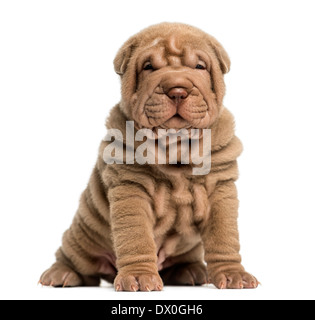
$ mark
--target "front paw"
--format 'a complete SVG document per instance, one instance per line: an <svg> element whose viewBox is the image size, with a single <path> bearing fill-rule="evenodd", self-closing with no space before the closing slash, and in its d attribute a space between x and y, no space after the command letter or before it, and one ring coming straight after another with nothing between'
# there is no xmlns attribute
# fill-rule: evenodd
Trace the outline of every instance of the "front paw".
<svg viewBox="0 0 315 320"><path fill-rule="evenodd" d="M257 279L255 277L248 273L244 271L240 271L238 272L234 271L228 272L230 271L224 271L226 272L221 272L212 277L211 278L211 283L212 283L219 289L254 289L258 287L259 283Z"/></svg>
<svg viewBox="0 0 315 320"><path fill-rule="evenodd" d="M118 274L115 280L114 285L116 291L131 291L129 292L146 291L148 292L153 291L162 291L163 287L163 283L161 278L160 278L159 274L144 274L138 275L130 273L131 274Z"/></svg>

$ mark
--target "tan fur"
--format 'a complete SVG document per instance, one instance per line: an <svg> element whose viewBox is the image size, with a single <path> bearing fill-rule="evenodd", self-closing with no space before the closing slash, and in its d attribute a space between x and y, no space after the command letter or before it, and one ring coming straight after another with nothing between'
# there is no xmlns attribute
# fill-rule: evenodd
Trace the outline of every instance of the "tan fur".
<svg viewBox="0 0 315 320"><path fill-rule="evenodd" d="M122 79L122 101L112 110L107 123L107 128L121 129L126 141L126 120L135 120L137 130L144 127L149 129L168 128L168 123L181 127L212 128L212 171L206 176L192 176L192 165L133 165L105 164L103 157L104 149L110 142L102 142L99 151L99 157L86 190L82 194L78 211L70 228L64 233L62 247L56 252L57 262L42 275L40 282L45 285L62 286L98 285L101 278L113 282L117 291L143 291L162 290L164 284L182 285L212 283L219 288L255 288L258 284L257 280L243 269L239 252L239 238L237 225L238 207L237 191L234 183L238 177L237 158L242 150L242 145L234 133L234 118L222 105L225 89L223 74L230 70L230 61L223 47L212 37L198 29L186 25L165 23L144 30L127 41L119 51L114 62L115 69ZM191 95L181 104L175 105L165 94L170 88L184 86ZM156 68L154 72L143 71L143 63L149 58ZM199 60L199 55L203 55L201 64L206 60L207 70L195 70L194 66ZM181 116L174 120L175 109Z"/></svg>

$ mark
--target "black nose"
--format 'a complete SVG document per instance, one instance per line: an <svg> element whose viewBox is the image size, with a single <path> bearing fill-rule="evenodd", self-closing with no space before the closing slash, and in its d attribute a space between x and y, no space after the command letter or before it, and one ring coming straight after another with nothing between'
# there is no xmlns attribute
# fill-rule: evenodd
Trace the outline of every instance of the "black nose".
<svg viewBox="0 0 315 320"><path fill-rule="evenodd" d="M187 91L183 88L179 87L175 87L175 88L170 89L167 94L167 96L171 99L177 101L175 102L180 102L182 100L186 99L188 96L189 95Z"/></svg>

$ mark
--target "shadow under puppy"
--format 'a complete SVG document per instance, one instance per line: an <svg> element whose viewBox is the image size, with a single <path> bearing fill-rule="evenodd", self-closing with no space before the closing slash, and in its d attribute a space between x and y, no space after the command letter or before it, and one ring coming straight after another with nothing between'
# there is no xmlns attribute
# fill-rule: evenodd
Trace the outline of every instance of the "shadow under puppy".
<svg viewBox="0 0 315 320"><path fill-rule="evenodd" d="M235 183L238 177L237 158L241 153L242 145L234 133L234 118L222 104L225 92L224 75L230 69L230 61L226 52L217 40L200 30L184 24L163 23L145 29L128 40L119 51L114 61L115 71L121 76L122 88L122 98L120 103L112 109L106 125L108 129L119 129L122 133L122 143L126 146L127 136L126 121L134 121L134 132L144 128L150 129L156 136L159 129L187 129L188 133L193 129L211 129L211 172L201 175L193 175L194 163L184 164L106 164L103 159L104 151L111 142L102 141L99 151L99 156L88 185L81 198L79 208L70 227L64 234L61 248L56 253L57 262L41 276L40 284L55 286L98 286L102 278L113 283L116 291L161 291L164 285L199 285L210 283L221 289L230 288L255 288L259 285L257 279L246 272L241 264L237 219L238 215L238 201Z"/></svg>

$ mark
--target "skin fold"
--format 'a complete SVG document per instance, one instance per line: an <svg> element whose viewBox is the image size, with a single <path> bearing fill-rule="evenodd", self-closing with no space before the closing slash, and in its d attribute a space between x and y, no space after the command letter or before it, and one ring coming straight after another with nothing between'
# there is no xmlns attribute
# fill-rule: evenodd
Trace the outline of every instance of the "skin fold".
<svg viewBox="0 0 315 320"><path fill-rule="evenodd" d="M224 75L230 68L230 60L225 50L217 40L197 28L181 24L165 23L147 28L129 39L118 52L114 62L115 71L121 76L121 102L112 109L106 124L107 129L119 129L123 135L124 148L127 142L126 121L134 121L134 131L145 128L157 133L159 129L211 129L211 172L206 175L192 175L193 163L185 164L106 164L103 158L105 149L111 142L101 141L98 158L86 190L82 194L78 210L69 229L64 233L62 245L57 251L55 264L41 275L40 281L42 285L61 286L97 286L102 278L113 283L116 291L161 291L164 285L201 285L212 282L219 289L257 288L258 279L246 272L241 263L238 227L238 200L235 182L238 177L237 157L242 153L241 141L235 136L233 115L222 105L225 92ZM134 149L142 143L134 140Z"/></svg>

